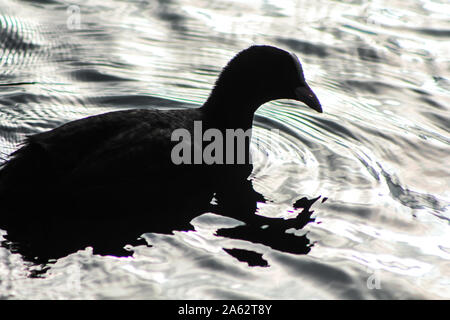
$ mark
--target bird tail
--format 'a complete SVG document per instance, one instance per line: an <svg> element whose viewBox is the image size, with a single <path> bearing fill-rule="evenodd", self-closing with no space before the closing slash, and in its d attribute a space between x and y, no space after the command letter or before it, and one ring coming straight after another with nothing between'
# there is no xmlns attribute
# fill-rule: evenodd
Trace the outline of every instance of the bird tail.
<svg viewBox="0 0 450 320"><path fill-rule="evenodd" d="M45 183L47 171L49 158L43 147L36 143L26 141L23 146L11 154L9 159L0 166L0 202L3 208L6 204L15 205L20 205L25 203L31 199L26 199L40 190L38 185Z"/></svg>

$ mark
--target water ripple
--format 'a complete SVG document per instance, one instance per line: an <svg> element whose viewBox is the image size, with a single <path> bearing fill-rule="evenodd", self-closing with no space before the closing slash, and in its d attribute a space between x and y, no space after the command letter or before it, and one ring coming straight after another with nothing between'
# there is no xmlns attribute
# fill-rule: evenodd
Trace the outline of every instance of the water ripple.
<svg viewBox="0 0 450 320"><path fill-rule="evenodd" d="M191 222L195 230L166 235L147 233L142 236L150 246L135 246L133 258L118 258L95 255L87 248L56 261L45 275L41 275L17 255L0 247L0 297L7 299L100 299L127 298L176 299L379 299L448 298L449 222L450 195L448 186L450 137L448 132L450 95L448 40L450 33L449 6L446 1L340 2L323 0L289 2L259 1L229 3L201 0L147 1L72 1L80 10L80 24L68 26L69 12L66 3L58 1L17 2L6 0L0 15L0 161L4 161L26 135L50 129L68 121L108 111L130 108L190 108L199 106L207 97L221 68L238 51L254 43L272 44L295 52L302 61L306 77L322 103L325 113L318 114L299 103L280 101L265 104L256 114L251 145L254 164L252 183L270 202L258 205L257 214L273 218L290 219L302 213L292 205L302 197L323 199L313 204L313 220L301 230L289 230L296 239L306 235L311 244L308 255L285 253L264 244L218 236L217 230L243 226L239 221L203 212ZM238 259L236 252L251 254L267 264L252 267ZM371 288L370 279L379 279L381 288Z"/></svg>

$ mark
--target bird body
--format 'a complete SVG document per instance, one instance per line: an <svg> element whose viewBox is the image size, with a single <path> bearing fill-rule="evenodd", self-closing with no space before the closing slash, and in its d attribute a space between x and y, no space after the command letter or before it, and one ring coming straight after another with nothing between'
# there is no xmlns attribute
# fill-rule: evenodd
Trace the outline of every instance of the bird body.
<svg viewBox="0 0 450 320"><path fill-rule="evenodd" d="M203 176L198 169L185 166L178 168L171 157L171 152L176 143L171 139L173 132L178 129L185 129L194 137L194 122L200 122L203 130L215 128L225 136L226 130L239 129L246 131L251 128L254 113L261 104L275 99L288 98L303 101L320 112L322 107L305 81L300 63L295 56L283 50L268 46L253 46L237 54L222 71L209 98L201 108L178 110L154 110L142 109L115 111L70 122L52 130L30 136L26 140L23 147L12 154L12 158L0 171L0 198L8 199L25 196L57 193L76 194L88 188L111 186L127 182L131 183L148 179L147 185L155 185L159 188L165 180L169 183L183 171ZM246 141L245 154L249 153L249 141ZM302 96L297 96L298 87L303 90ZM227 150L223 150L225 158Z"/></svg>

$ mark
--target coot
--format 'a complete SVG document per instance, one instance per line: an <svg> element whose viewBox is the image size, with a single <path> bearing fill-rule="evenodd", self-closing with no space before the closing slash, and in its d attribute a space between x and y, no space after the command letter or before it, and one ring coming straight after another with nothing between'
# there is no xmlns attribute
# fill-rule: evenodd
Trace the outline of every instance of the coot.
<svg viewBox="0 0 450 320"><path fill-rule="evenodd" d="M10 209L48 207L52 205L62 212L76 204L82 209L95 202L99 203L98 211L102 211L102 206L107 203L128 205L138 199L150 202L163 192L192 192L193 196L204 185L210 188L212 182L220 186L219 172L229 179L229 171L221 171L220 165L176 164L173 158L173 148L181 142L173 140L173 134L178 128L195 136L195 124L201 124L203 130L214 128L224 133L228 129L241 129L245 131L251 128L254 113L263 103L278 99L292 99L300 101L318 112L322 112L321 104L305 80L301 64L294 54L272 46L254 45L238 53L221 72L209 97L202 107L194 109L172 110L153 110L141 109L110 112L73 121L52 130L27 137L22 147L13 153L0 171L0 201L2 208L9 205ZM222 167L237 167L225 163ZM248 140L244 151L248 154ZM248 165L244 171L248 175Z"/></svg>

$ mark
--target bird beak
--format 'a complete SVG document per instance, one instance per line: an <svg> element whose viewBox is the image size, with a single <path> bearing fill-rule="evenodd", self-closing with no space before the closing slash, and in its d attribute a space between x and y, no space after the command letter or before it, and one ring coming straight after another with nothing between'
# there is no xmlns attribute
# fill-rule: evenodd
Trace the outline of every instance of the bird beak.
<svg viewBox="0 0 450 320"><path fill-rule="evenodd" d="M306 84L305 85L298 87L294 90L296 95L297 99L298 100L304 103L311 108L320 113L324 112L323 111L320 103L317 97L310 87Z"/></svg>

